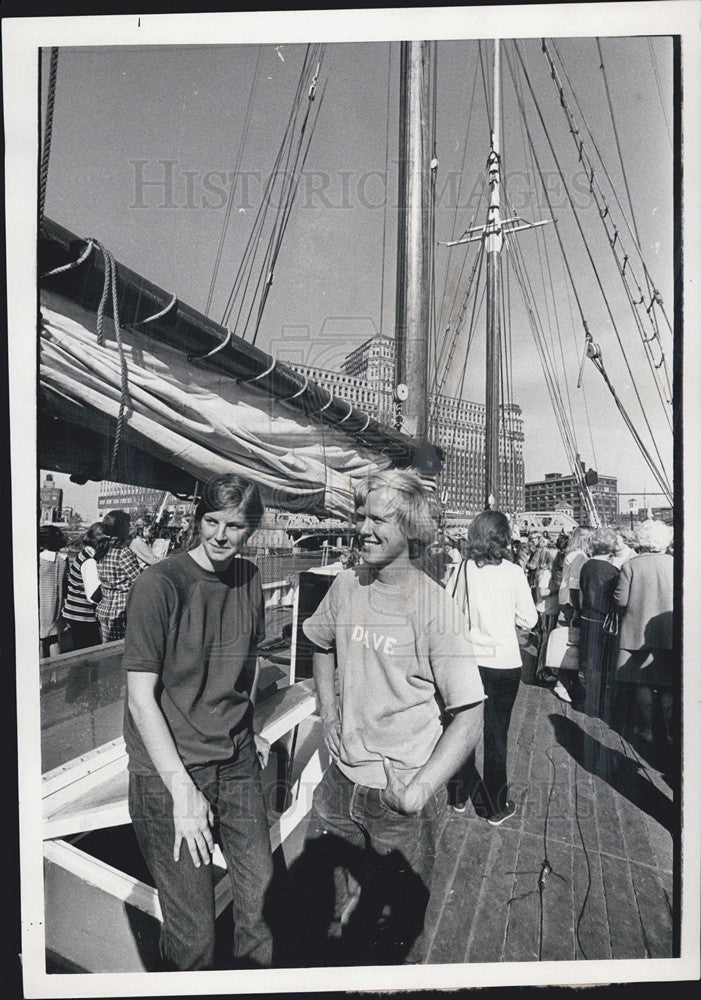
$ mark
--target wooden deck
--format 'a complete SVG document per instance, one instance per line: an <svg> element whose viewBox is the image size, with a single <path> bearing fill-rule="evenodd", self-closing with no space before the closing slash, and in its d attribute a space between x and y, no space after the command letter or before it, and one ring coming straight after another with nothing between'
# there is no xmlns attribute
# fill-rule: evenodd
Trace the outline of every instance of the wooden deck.
<svg viewBox="0 0 701 1000"><path fill-rule="evenodd" d="M470 801L463 815L449 810L442 825L433 887L426 922L430 963L495 962L673 957L673 834L675 818L673 799L674 750L669 749L662 761L649 749L646 756L598 719L591 719L558 700L549 689L522 684L514 707L509 738L509 766L512 795L517 804L517 813L497 828L477 816ZM546 858L552 871L538 885Z"/></svg>
<svg viewBox="0 0 701 1000"><path fill-rule="evenodd" d="M598 719L591 719L561 702L546 688L521 684L509 733L509 775L517 813L496 829L476 815L470 802L464 815L448 811L442 823L431 899L426 917L429 964L674 957L679 914L672 894L677 814L672 790L679 776L678 750L667 748L663 756L642 744L632 745ZM116 651L102 649L99 664L88 663L85 677L78 677L69 658L42 691L43 767L60 769L64 762L120 736L124 680ZM290 865L303 849L304 821L286 842L285 859ZM288 914L288 900L282 899L282 913ZM551 871L542 878L546 859Z"/></svg>

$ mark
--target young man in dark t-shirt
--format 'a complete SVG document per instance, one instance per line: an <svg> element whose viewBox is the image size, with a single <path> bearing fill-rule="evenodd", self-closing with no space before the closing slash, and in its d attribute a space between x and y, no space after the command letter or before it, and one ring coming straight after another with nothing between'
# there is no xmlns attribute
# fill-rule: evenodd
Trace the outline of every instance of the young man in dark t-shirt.
<svg viewBox="0 0 701 1000"><path fill-rule="evenodd" d="M169 969L205 969L214 966L215 915L211 860L216 826L232 884L234 919L233 953L236 965L268 967L272 960L272 938L262 916L264 899L272 873L272 860L257 757L251 727L252 707L250 697L255 676L256 648L264 634L263 599L259 569L237 555L262 518L263 508L256 487L236 475L222 475L208 483L194 517L200 544L146 569L134 585L129 598L123 666L128 673L124 731L129 760L129 809L138 842L158 889L163 918L161 953Z"/></svg>

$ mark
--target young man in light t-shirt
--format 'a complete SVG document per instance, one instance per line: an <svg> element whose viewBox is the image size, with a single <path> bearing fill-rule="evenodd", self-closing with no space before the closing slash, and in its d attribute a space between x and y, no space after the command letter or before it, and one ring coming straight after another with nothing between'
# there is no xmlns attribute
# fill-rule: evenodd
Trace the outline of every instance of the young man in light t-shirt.
<svg viewBox="0 0 701 1000"><path fill-rule="evenodd" d="M421 961L424 957L421 934L435 856L436 827L446 805L446 782L467 757L481 733L483 690L465 619L448 594L410 561L410 545L429 541L435 530L422 481L412 472L396 470L372 475L356 493L356 524L363 564L340 573L317 610L303 625L305 634L315 644L314 675L325 739L332 759L315 794L306 847L320 855L336 849L339 864L350 870L360 885L360 910L374 927L383 922L391 960ZM375 961L367 935L362 936L357 960ZM338 898L345 884L337 869L335 914L338 918L345 902Z"/></svg>

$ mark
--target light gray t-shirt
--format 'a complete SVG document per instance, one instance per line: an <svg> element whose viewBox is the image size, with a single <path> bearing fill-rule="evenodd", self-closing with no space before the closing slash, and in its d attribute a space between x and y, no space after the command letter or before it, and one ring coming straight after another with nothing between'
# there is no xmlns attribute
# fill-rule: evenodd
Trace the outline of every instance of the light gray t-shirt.
<svg viewBox="0 0 701 1000"><path fill-rule="evenodd" d="M341 726L341 753L337 763L342 772L355 783L369 787L384 788L387 782L381 758L386 757L409 778L427 762L443 731L443 713L485 700L483 688L464 616L449 594L422 572L413 569L400 587L381 583L366 566L341 571L315 613L302 624L308 639L323 649L335 648L339 679Z"/></svg>

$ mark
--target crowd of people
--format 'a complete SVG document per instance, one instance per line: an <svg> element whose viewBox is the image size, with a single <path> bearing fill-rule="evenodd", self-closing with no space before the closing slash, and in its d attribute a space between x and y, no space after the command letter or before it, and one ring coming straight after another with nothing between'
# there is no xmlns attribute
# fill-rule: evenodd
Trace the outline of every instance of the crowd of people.
<svg viewBox="0 0 701 1000"><path fill-rule="evenodd" d="M58 529L40 531L41 642L52 644L65 621L76 648L123 637L127 688L124 731L129 763L129 811L139 844L158 890L163 916L161 951L164 969L211 969L215 960L215 920L211 859L216 837L226 860L233 891L233 964L260 968L276 964L323 964L322 951L343 938L346 963L379 961L424 961L423 925L436 853L438 823L447 807L464 814L469 798L486 821L496 827L517 813L518 803L509 795L508 730L521 681L524 647L535 644L536 681L551 686L557 698L646 740L673 740L672 531L659 521L645 521L631 534L604 527L551 538L544 532L517 539L505 514L489 509L473 519L466 538L436 556L436 525L425 488L414 472L396 470L372 475L355 491L357 552L346 560L317 609L301 625L312 646L318 710L330 762L314 792L304 850L287 874L277 907L261 773L267 750L252 732L252 701L257 649L265 634L261 572L242 555L264 512L256 486L233 474L214 477L197 503L188 543L165 559L156 556L144 530L132 537L128 515L114 510L86 532L81 549L66 566ZM580 640L574 666L551 662L550 640L561 628ZM482 775L474 762L480 739L483 747ZM297 898L305 919L289 921ZM313 893L325 877L327 895Z"/></svg>
<svg viewBox="0 0 701 1000"><path fill-rule="evenodd" d="M185 535L139 522L132 526L130 514L122 509L106 513L103 520L90 525L77 542L70 543L65 532L54 524L41 525L38 536L39 558L39 592L40 654L43 658L124 638L126 627L126 604L132 585L144 569L187 543Z"/></svg>
<svg viewBox="0 0 701 1000"><path fill-rule="evenodd" d="M569 537L561 536L554 541L534 533L523 548L521 563L527 574L539 612L536 640L538 651L537 677L545 684L554 684L554 694L592 716L598 716L629 738L635 735L646 743L672 743L674 739L672 694L675 683L672 649L673 639L673 527L651 518L638 524L634 530L576 528ZM556 666L547 664L548 638L558 623L571 629L573 643L578 643L577 670L558 670Z"/></svg>

